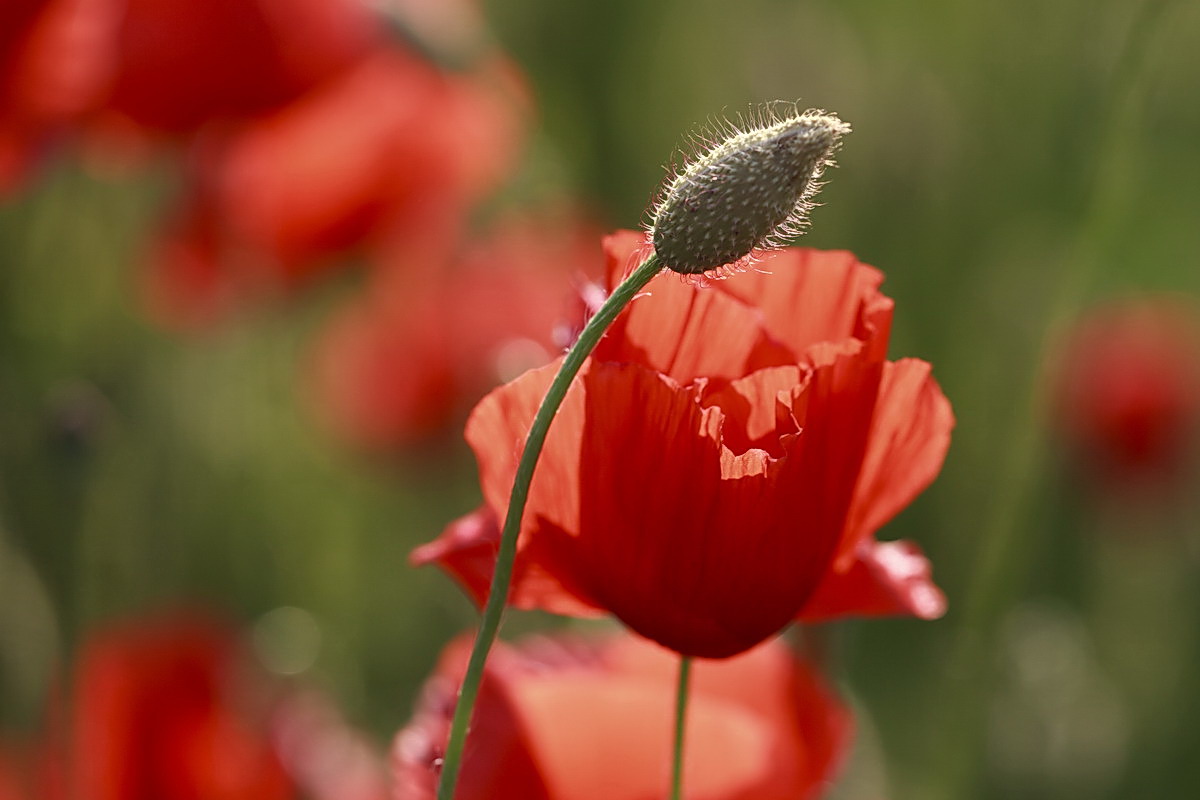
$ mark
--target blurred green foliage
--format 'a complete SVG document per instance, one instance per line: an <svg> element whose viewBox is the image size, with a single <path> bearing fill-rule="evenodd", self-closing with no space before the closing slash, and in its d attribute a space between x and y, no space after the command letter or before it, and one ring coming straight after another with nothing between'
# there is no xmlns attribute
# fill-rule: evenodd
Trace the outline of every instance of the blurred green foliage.
<svg viewBox="0 0 1200 800"><path fill-rule="evenodd" d="M1200 4L1149 0L967 2L854 0L660 0L511 0L489 8L497 37L528 73L541 119L513 197L566 190L584 199L610 226L634 227L673 147L703 118L778 97L833 110L854 125L804 244L849 249L884 270L897 307L892 353L929 359L960 421L940 480L884 532L923 543L952 608L939 622L871 621L831 627L840 677L862 712L862 746L847 776L845 796L915 799L1200 797L1200 733L1192 717L1200 704L1200 518L1195 507L1148 519L1100 514L1065 478L1041 408L1045 353L1072 314L1103 296L1153 290L1200 294L1200 103ZM116 615L179 602L208 602L247 622L282 604L309 609L324 634L315 676L382 739L401 725L443 642L471 625L473 610L443 575L408 568L406 552L478 502L472 460L459 438L382 462L348 451L317 425L304 384L306 345L332 306L355 288L335 281L297 299L196 336L163 332L144 320L138 302L137 263L158 209L173 190L168 169L102 182L67 162L51 169L0 213L0 597L0 692L6 725L33 725L54 658L68 654L86 627ZM552 623L515 614L508 630Z"/></svg>

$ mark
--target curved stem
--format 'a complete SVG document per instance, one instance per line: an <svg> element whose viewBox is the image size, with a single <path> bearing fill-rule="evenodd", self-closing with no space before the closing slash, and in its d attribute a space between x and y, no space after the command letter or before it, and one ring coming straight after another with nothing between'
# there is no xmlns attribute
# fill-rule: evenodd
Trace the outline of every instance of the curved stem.
<svg viewBox="0 0 1200 800"><path fill-rule="evenodd" d="M682 800L682 783L686 713L689 694L691 665L692 661L691 657L683 656L680 661L677 686L672 768L672 778L670 800Z"/></svg>
<svg viewBox="0 0 1200 800"><path fill-rule="evenodd" d="M459 694L443 761L437 800L452 800L456 784L470 718L478 693L488 653L496 637L508 595L516 552L518 533L535 467L549 429L573 379L610 324L633 298L662 268L657 256L652 254L617 287L583 329L550 386L533 420L517 470L501 537L490 591Z"/></svg>

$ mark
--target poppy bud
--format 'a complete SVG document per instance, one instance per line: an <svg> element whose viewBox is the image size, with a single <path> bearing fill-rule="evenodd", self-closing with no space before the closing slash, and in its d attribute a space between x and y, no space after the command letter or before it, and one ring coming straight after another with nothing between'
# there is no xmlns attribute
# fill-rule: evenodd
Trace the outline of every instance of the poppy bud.
<svg viewBox="0 0 1200 800"><path fill-rule="evenodd" d="M783 246L791 237L803 232L823 168L833 164L831 156L850 127L835 115L813 109L780 117L775 106L766 107L741 127L730 124L724 138L711 145L669 180L652 214L650 236L662 264L677 273L696 274L739 263L755 251Z"/></svg>

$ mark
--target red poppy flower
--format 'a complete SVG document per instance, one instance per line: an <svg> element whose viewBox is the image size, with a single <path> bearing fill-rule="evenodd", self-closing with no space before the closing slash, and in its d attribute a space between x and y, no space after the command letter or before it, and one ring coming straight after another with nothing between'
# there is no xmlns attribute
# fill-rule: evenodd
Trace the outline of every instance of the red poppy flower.
<svg viewBox="0 0 1200 800"><path fill-rule="evenodd" d="M106 38L113 15L109 0L6 0L0 6L0 193L15 186L49 140L68 123L74 121L97 100L110 48Z"/></svg>
<svg viewBox="0 0 1200 800"><path fill-rule="evenodd" d="M930 482L940 469L954 418L923 361L884 362L893 303L878 291L882 275L847 253L788 248L764 259L761 272L743 274L701 289L667 273L656 278L611 327L566 397L536 471L520 537L511 603L568 613L610 611L637 632L687 656L726 657L753 647L797 617L819 618L849 613L942 613L940 594L910 563L901 569L871 536ZM524 436L558 363L527 373L484 398L468 421L466 435L479 461L485 507L412 555L416 563L437 562L457 577L477 599L487 594L496 520L503 517ZM607 239L611 288L645 247L637 234Z"/></svg>
<svg viewBox="0 0 1200 800"><path fill-rule="evenodd" d="M514 87L506 65L481 70L476 77L448 76L401 50L390 50L364 62L338 81L248 128L230 142L217 168L219 206L233 229L245 243L277 258L288 269L302 268L314 258L387 237L435 239L453 237L467 209L507 171L518 138L520 90Z"/></svg>
<svg viewBox="0 0 1200 800"><path fill-rule="evenodd" d="M205 623L167 620L159 624L142 623L94 637L81 652L76 673L69 762L73 796L85 800L201 800L206 798L272 800L290 800L295 793L263 729L237 704L237 647L226 633Z"/></svg>
<svg viewBox="0 0 1200 800"><path fill-rule="evenodd" d="M1053 378L1058 425L1080 457L1081 468L1097 477L1105 486L1126 489L1167 485L1186 474L1189 459L1196 455L1196 435L1200 428L1200 316L1186 303L1163 299L1147 299L1115 303L1095 310L1078 322L1062 349Z"/></svg>
<svg viewBox="0 0 1200 800"><path fill-rule="evenodd" d="M541 638L516 647L498 646L489 660L466 747L457 797L463 800L632 800L664 796L668 781L677 657L629 636L590 642ZM696 663L688 711L684 783L688 797L698 800L803 800L820 796L837 770L848 747L853 720L808 665L796 659L782 644L771 643L729 661ZM396 800L425 800L434 796L438 759L447 734L456 692L465 666L469 642L460 640L447 649L434 676L427 684L413 721L397 736L393 749Z"/></svg>
<svg viewBox="0 0 1200 800"><path fill-rule="evenodd" d="M236 301L294 287L335 264L335 258L355 249L386 253L380 262L420 263L422 270L454 251L469 211L507 171L519 140L522 94L507 64L493 63L468 76L444 74L414 56L397 49L379 52L303 98L234 132L202 138L193 149L185 201L187 222L165 235L166 246L152 263L150 280L161 309L175 308L183 321L206 319L213 307L230 307Z"/></svg>
<svg viewBox="0 0 1200 800"><path fill-rule="evenodd" d="M93 633L81 649L67 703L50 702L46 729L38 740L10 750L0 740L0 800L353 800L383 800L388 795L385 764L364 736L350 728L322 695L277 682L253 666L235 634L200 618L174 616L133 622Z"/></svg>
<svg viewBox="0 0 1200 800"><path fill-rule="evenodd" d="M170 135L189 134L214 121L244 118L280 107L353 63L378 42L377 22L368 4L355 0L293 0L283 3L272 0L121 0L113 5L119 10L111 36L112 48L108 85L100 103L100 126Z"/></svg>
<svg viewBox="0 0 1200 800"><path fill-rule="evenodd" d="M509 221L444 265L424 263L421 271L395 275L385 267L367 296L336 316L319 343L314 364L318 401L335 427L349 439L368 448L388 448L441 433L493 385L549 361L564 343L553 329L567 307L569 279L600 271L591 229L577 222L563 221L548 227L561 233L550 235L532 221Z"/></svg>

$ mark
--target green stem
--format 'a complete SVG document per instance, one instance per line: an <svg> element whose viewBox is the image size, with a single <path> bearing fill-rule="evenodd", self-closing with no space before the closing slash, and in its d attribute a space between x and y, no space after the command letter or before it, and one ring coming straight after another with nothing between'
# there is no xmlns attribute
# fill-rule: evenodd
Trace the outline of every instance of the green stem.
<svg viewBox="0 0 1200 800"><path fill-rule="evenodd" d="M516 473L500 542L490 591L459 694L443 761L437 800L452 800L454 793L470 718L478 693L488 653L496 637L503 611L506 606L516 552L518 534L535 467L548 431L573 379L608 327L622 310L662 268L657 256L652 254L617 287L583 329L550 386L533 420Z"/></svg>
<svg viewBox="0 0 1200 800"><path fill-rule="evenodd" d="M682 656L680 661L676 699L672 770L672 778L670 800L681 800L682 792L686 711L689 695L690 678L692 659L686 656Z"/></svg>

